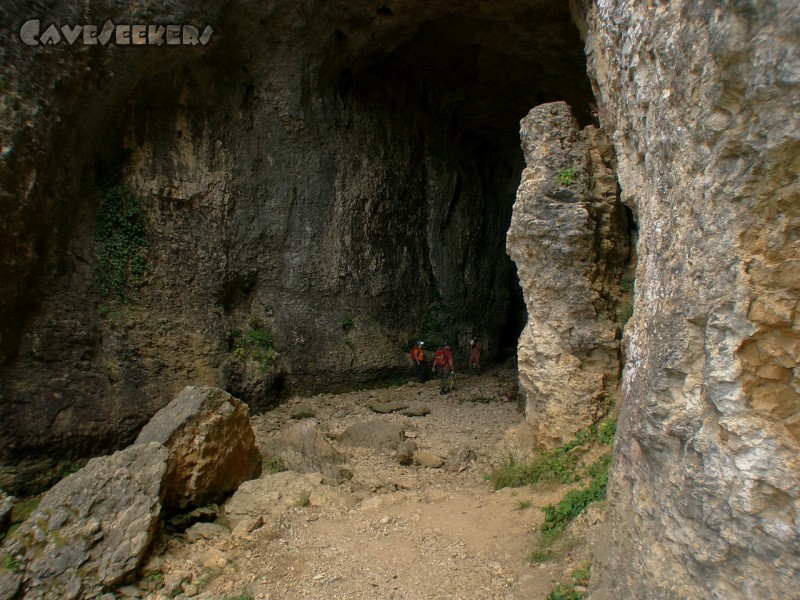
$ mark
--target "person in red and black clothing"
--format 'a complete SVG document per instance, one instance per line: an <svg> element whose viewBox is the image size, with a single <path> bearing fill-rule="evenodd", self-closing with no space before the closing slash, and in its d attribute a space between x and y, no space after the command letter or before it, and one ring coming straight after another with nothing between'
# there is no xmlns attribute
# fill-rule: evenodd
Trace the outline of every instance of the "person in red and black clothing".
<svg viewBox="0 0 800 600"><path fill-rule="evenodd" d="M418 341L415 347L410 352L411 357L414 365L416 375L420 383L424 383L425 379L425 374L426 368L424 350L424 342Z"/></svg>
<svg viewBox="0 0 800 600"><path fill-rule="evenodd" d="M445 388L449 374L454 371L453 356L449 346L446 342L443 347L438 349L435 354L434 363L434 369L439 366L440 370L440 394L443 395L446 393Z"/></svg>
<svg viewBox="0 0 800 600"><path fill-rule="evenodd" d="M471 347L469 357L469 368L471 372L476 372L480 371L480 362L481 352L483 348L483 344L480 337L476 336L471 342L470 347Z"/></svg>

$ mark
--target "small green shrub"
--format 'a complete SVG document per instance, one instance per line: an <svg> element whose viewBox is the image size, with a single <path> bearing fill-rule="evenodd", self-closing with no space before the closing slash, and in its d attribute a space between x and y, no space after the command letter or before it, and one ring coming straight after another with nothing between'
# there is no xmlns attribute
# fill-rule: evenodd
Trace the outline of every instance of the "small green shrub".
<svg viewBox="0 0 800 600"><path fill-rule="evenodd" d="M588 469L588 474L592 479L587 488L569 491L558 504L546 506L542 509L545 513L545 519L541 527L541 531L547 533L555 533L564 530L568 524L578 516L590 504L605 499L608 480L608 470L611 460L611 454L602 457Z"/></svg>
<svg viewBox="0 0 800 600"><path fill-rule="evenodd" d="M268 473L272 473L272 474L286 471L287 469L280 457L264 457L262 460L262 470Z"/></svg>
<svg viewBox="0 0 800 600"><path fill-rule="evenodd" d="M628 276L623 276L620 281L620 285L623 291L622 296L616 308L615 314L617 323L622 330L626 324L633 314L634 309L633 304L634 287L635 283L634 279Z"/></svg>
<svg viewBox="0 0 800 600"><path fill-rule="evenodd" d="M577 547L586 541L572 536L564 535L562 531L546 533L539 531L537 547L529 554L528 559L529 563L544 563L553 560L559 560L566 554L571 552Z"/></svg>
<svg viewBox="0 0 800 600"><path fill-rule="evenodd" d="M143 578L144 581L151 582L155 582L159 583L163 581L164 577L163 572L159 571L154 571L146 574Z"/></svg>
<svg viewBox="0 0 800 600"><path fill-rule="evenodd" d="M635 281L634 278L627 276L622 276L620 281L620 285L624 291L632 295L634 291L634 285Z"/></svg>
<svg viewBox="0 0 800 600"><path fill-rule="evenodd" d="M66 477L79 471L84 466L78 463L70 463L63 466L61 470L61 474L60 475L62 479Z"/></svg>
<svg viewBox="0 0 800 600"><path fill-rule="evenodd" d="M616 417L614 417L600 424L598 431L597 440L600 444L607 445L613 444L616 432L617 421Z"/></svg>
<svg viewBox="0 0 800 600"><path fill-rule="evenodd" d="M628 301L622 300L618 305L616 309L616 322L620 329L624 329L627 323L633 315L633 305Z"/></svg>
<svg viewBox="0 0 800 600"><path fill-rule="evenodd" d="M198 578L194 580L194 585L200 590L206 587L219 575L219 571L209 567L205 567Z"/></svg>
<svg viewBox="0 0 800 600"><path fill-rule="evenodd" d="M12 523L21 523L28 519L30 516L38 506L41 501L41 497L32 497L19 500L13 504L10 518Z"/></svg>
<svg viewBox="0 0 800 600"><path fill-rule="evenodd" d="M565 187L571 185L574 181L578 173L577 169L573 166L560 169L557 173L556 176L558 183Z"/></svg>
<svg viewBox="0 0 800 600"><path fill-rule="evenodd" d="M549 548L538 548L530 553L528 556L528 562L532 564L540 564L545 563L551 560L556 557L555 553Z"/></svg>
<svg viewBox="0 0 800 600"><path fill-rule="evenodd" d="M97 261L96 280L103 295L124 302L128 301L132 292L142 285L147 266L147 257L146 217L141 205L141 199L133 194L123 183L105 188L102 192L102 202L97 219L95 234Z"/></svg>
<svg viewBox="0 0 800 600"><path fill-rule="evenodd" d="M259 319L253 317L249 322L249 330L244 333L238 330L233 331L233 354L239 359L253 359L259 363L261 373L266 374L278 355L274 347L273 334L265 328Z"/></svg>

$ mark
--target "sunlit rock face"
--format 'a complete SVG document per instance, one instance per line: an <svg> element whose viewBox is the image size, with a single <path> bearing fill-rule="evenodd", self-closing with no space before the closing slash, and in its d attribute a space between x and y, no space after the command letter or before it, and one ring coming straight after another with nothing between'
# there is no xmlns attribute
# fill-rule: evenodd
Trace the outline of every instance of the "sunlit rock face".
<svg viewBox="0 0 800 600"><path fill-rule="evenodd" d="M800 383L797 366L800 355L800 242L800 190L797 175L800 164L800 68L797 44L800 34L796 1L734 2L724 6L694 2L614 2L602 0L588 10L584 35L603 125L612 132L623 198L638 216L639 233L635 307L624 375L625 400L620 415L609 500L611 513L608 552L595 564L591 598L786 598L796 596L800 570Z"/></svg>
<svg viewBox="0 0 800 600"><path fill-rule="evenodd" d="M527 163L518 192L507 240L508 252L516 264L528 312L528 321L518 344L519 385L526 396L526 415L540 446L551 447L564 443L605 415L617 388L621 365L620 328L616 320L621 272L630 258L627 217L618 197L616 180L611 167L611 146L593 125L581 131L566 102L537 105L521 122L521 140Z"/></svg>
<svg viewBox="0 0 800 600"><path fill-rule="evenodd" d="M0 163L0 366L0 486L21 492L38 490L64 461L128 444L152 415L187 385L219 386L261 411L284 390L356 385L371 378L410 373L407 352L413 339L462 343L481 333L490 360L504 343L514 346L525 317L512 261L505 255L505 236L523 163L517 124L534 104L566 99L583 125L590 120L591 91L580 37L565 3L558 0L407 2L383 5L363 1L226 3L217 0L163 5L108 0L97 2L58 2L34 15L28 3L11 2L3 22L4 55ZM27 46L18 37L21 24L35 17L43 24L170 23L214 28L207 44L133 47L74 44Z"/></svg>

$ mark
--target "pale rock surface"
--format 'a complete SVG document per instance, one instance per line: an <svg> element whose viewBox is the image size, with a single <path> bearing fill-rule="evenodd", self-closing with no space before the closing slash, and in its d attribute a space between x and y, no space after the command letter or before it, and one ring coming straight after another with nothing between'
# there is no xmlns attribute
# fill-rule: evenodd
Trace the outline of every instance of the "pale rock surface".
<svg viewBox="0 0 800 600"><path fill-rule="evenodd" d="M800 394L797 365L800 361L800 246L797 235L800 228L800 69L798 4L793 0L763 0L722 5L700 2L618 2L603 0L586 6L585 40L590 73L596 80L600 117L614 144L623 199L638 215L639 234L635 305L624 376L625 401L621 411L609 492L609 553L600 553L593 571L592 598L726 599L797 598L800 574Z"/></svg>
<svg viewBox="0 0 800 600"><path fill-rule="evenodd" d="M529 317L518 344L518 361L521 387L527 398L526 415L535 431L537 445L550 447L564 443L606 414L606 397L615 392L620 370L618 328L614 321L618 280L629 255L624 212L616 193L616 183L602 136L591 126L581 133L567 103L560 102L536 106L521 122L522 145L527 165L519 187L507 239L507 249L517 266Z"/></svg>
<svg viewBox="0 0 800 600"><path fill-rule="evenodd" d="M395 449L397 445L405 441L405 429L400 423L380 420L370 420L352 424L342 432L339 438L342 443L346 445L378 449Z"/></svg>
<svg viewBox="0 0 800 600"><path fill-rule="evenodd" d="M19 559L23 574L24 597L58 600L86 597L103 586L118 584L134 573L146 554L156 531L161 510L159 495L167 465L167 450L157 442L133 446L109 456L91 459L86 467L64 479L46 493L38 507L3 548Z"/></svg>
<svg viewBox="0 0 800 600"><path fill-rule="evenodd" d="M0 600L12 600L17 594L21 586L22 580L22 576L16 573L4 570L0 570Z"/></svg>
<svg viewBox="0 0 800 600"><path fill-rule="evenodd" d="M428 468L439 468L443 466L445 462L444 458L433 453L425 451L414 451L412 457L414 463L420 466Z"/></svg>
<svg viewBox="0 0 800 600"><path fill-rule="evenodd" d="M356 502L349 494L323 485L321 473L300 474L287 471L278 473L265 475L259 479L244 482L225 505L225 515L234 531L242 523L250 523L255 519L261 518L275 528L283 513L292 508L310 505L339 507L343 510L350 509Z"/></svg>
<svg viewBox="0 0 800 600"><path fill-rule="evenodd" d="M339 483L348 476L337 465L344 461L344 455L333 446L319 429L315 421L308 419L287 426L267 442L262 445L262 452L266 460L273 461L279 461L286 469L300 473L322 473L326 483Z"/></svg>
<svg viewBox="0 0 800 600"><path fill-rule="evenodd" d="M227 494L234 491L244 481L260 474L261 458L249 420L249 408L242 402L221 389L208 386L188 386L171 403L156 413L137 438L136 444L159 442L169 449L168 469L162 494L164 506L169 509L183 509L222 499Z"/></svg>

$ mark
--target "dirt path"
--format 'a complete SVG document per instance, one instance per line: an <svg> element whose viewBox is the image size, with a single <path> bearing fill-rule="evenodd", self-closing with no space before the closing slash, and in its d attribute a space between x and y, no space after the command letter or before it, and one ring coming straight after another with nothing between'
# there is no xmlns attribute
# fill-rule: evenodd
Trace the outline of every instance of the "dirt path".
<svg viewBox="0 0 800 600"><path fill-rule="evenodd" d="M497 369L477 377L460 377L457 390L446 396L439 396L437 382L302 399L314 408L316 423L345 455L352 479L336 487L321 485L318 480L308 484L309 492L303 499L292 498L292 487L277 495L287 504L278 517L250 531L215 528L169 539L165 551L148 566L152 572L164 574L157 591L147 595L154 600L177 592L177 597L281 599L360 599L364 598L429 599L545 599L557 581L565 581L576 566L590 557L592 530L583 531L574 548L555 560L539 565L527 562L542 518L541 506L559 500L564 490L505 489L495 493L485 479L506 430L524 420L513 397L515 372ZM475 457L457 468L402 466L392 452L343 446L336 439L350 424L377 419L400 422L420 449L444 457L458 449L472 451ZM252 420L260 444L292 422L290 415L298 399ZM395 401L430 408L430 414L418 417L374 413L368 406L375 402ZM274 477L276 490L286 478L314 478L289 473Z"/></svg>

